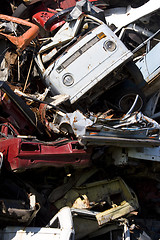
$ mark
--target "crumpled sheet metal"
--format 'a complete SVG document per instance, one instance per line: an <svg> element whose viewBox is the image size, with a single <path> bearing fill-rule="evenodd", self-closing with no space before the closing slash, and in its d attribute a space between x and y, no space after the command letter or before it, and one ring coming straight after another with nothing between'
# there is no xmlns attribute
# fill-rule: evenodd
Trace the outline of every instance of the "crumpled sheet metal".
<svg viewBox="0 0 160 240"><path fill-rule="evenodd" d="M86 130L86 127L90 126L94 123L90 119L85 117L79 110L77 110L72 113L67 113L62 119L59 126L60 129L65 128L67 128L67 125L71 126L74 133L77 137L80 136L84 135Z"/></svg>
<svg viewBox="0 0 160 240"><path fill-rule="evenodd" d="M23 35L19 36L13 36L6 34L2 32L0 32L0 36L1 35L5 37L15 45L16 45L17 48L19 52L20 52L25 49L26 46L37 36L39 31L39 27L36 25L32 23L25 20L20 19L15 17L13 17L6 15L0 14L0 19L19 24L26 26L30 27L29 28Z"/></svg>
<svg viewBox="0 0 160 240"><path fill-rule="evenodd" d="M116 119L118 120L112 119L97 119L96 123L86 129L86 135L105 136L127 138L136 138L145 139L149 138L154 139L159 139L160 127L160 125L154 120L146 116L145 116L140 112L135 112L135 113L127 115L126 115L121 119Z"/></svg>
<svg viewBox="0 0 160 240"><path fill-rule="evenodd" d="M92 117L88 118L84 116L84 115L78 110L72 113L67 113L62 119L59 125L59 128L63 130L63 128L69 131L71 131L69 127L67 126L71 126L73 133L77 136L75 137L92 136L116 137L125 138L132 138L149 139L149 138L159 140L160 125L154 120L148 117L143 115L141 112L137 112L132 114L126 115L121 119L107 119Z"/></svg>
<svg viewBox="0 0 160 240"><path fill-rule="evenodd" d="M96 145L98 146L103 145L107 145L120 147L147 147L160 146L159 136L160 130L160 126L157 122L150 118L144 115L140 112L134 113L130 115L126 115L123 119L97 119L96 123L86 128L86 134L79 137L79 142L83 145L92 145L90 146Z"/></svg>
<svg viewBox="0 0 160 240"><path fill-rule="evenodd" d="M147 160L146 156L151 147L147 149L142 154L140 152L142 148L143 144L150 144L152 147L153 141L160 146L159 135L159 131L160 127L158 123L151 119L145 116L141 113L127 114L122 118L112 119L105 119L105 116L101 117L93 116L88 114L84 115L78 110L72 113L71 112L77 109L71 110L67 110L68 113L64 112L65 116L63 116L63 111L60 117L51 105L45 105L42 103L40 107L37 107L38 103L33 99L32 105L28 104L30 106L34 108L33 113L39 117L38 120L41 116L42 124L37 124L37 120L31 112L17 97L9 90L7 97L7 92L3 91L4 84L0 82L2 86L2 96L5 97L2 101L1 109L4 106L3 110L7 111L4 105L10 106L7 101L8 97L12 96L13 105L11 106L11 110L6 113L12 115L13 110L12 106L14 105L16 109L14 113L15 113L15 119L18 118L17 109L21 114L21 119L16 121L20 124L19 134L14 130L12 136L12 140L16 139L21 140L19 135L17 139L17 136L17 135L22 134L23 126L22 122L26 122L27 120L29 132L31 134L35 133L35 138L40 135L40 138L44 140L43 144L39 141L31 139L29 141L24 138L21 146L26 147L22 149L19 146L18 153L15 154L18 161L22 164L22 159L28 167L28 158L30 162L30 166L34 167L34 163L33 160L38 161L38 151L42 158L42 164L40 169L34 169L35 175L31 176L31 171L29 169L23 174L19 175L24 177L26 182L32 181L33 187L34 185L38 192L35 193L37 202L41 204L41 209L39 209L40 205L36 205L36 201L33 201L33 205L30 204L27 209L22 209L20 204L19 208L13 209L12 207L12 212L7 212L6 216L0 216L2 221L8 217L10 213L11 220L11 224L12 222L13 213L17 222L18 217L16 216L23 218L23 221L18 221L18 222L29 223L37 213L39 211L38 217L33 224L36 228L39 218L43 219L46 216L51 219L50 217L53 213L51 208L56 206L59 210L59 206L62 207L63 203L66 205L69 203L71 207L82 208L83 215L85 220L92 220L97 225L97 229L106 229L114 224L119 221L122 225L122 218L127 214L128 223L130 219L128 216L128 212L132 214L139 207L137 198L128 187L128 196L123 187L122 191L120 187L121 182L116 188L114 184L112 185L111 181L105 180L103 183L103 180L110 177L119 175L123 177L124 176L127 181L134 189L141 184L138 184L143 181L141 175L144 171L149 181L152 177L156 177L159 173L159 167L157 163L150 162L148 167L146 161L145 162L142 160ZM88 174L87 177L83 176L80 180L78 175L84 175L84 169L78 173L79 169L80 162L77 162L78 171L74 171L74 162L70 160L72 160L75 155L75 160L78 160L77 154L83 153L81 146L77 146L78 142L76 140L76 145L71 146L73 142L73 139L78 138L83 140L84 137L92 137L95 147L93 152L92 159L93 166L88 168L93 171L92 167L103 167L104 173L97 174L97 172L95 176ZM56 61L58 56L60 56L58 60L61 58L60 54L63 54L67 52L68 48L61 48L62 53L59 51L60 47L64 45L64 34L59 33L51 38L52 44L53 45L49 45L47 39L43 40L41 38L40 42L47 41L40 46L40 53L42 53L42 56L38 55L42 61L37 64L40 69L42 64L42 78L49 76L46 74L50 74L54 66L49 64L51 60ZM55 169L53 172L50 166L47 168L50 169L46 171L46 160L44 157L47 153L49 156L49 150L42 152L44 145L46 149L49 149L48 143L46 141L45 135L45 131L51 135L50 133L56 134L54 141L56 137L56 143L53 151L57 158L59 153L62 155L62 148L65 156L61 156L63 161L67 161L66 156L69 152L69 159L71 163L69 166L64 164L62 172L56 167L60 167L60 161L57 161L57 164L51 166ZM12 26L13 21L7 20L3 26L5 28L5 32L1 32L0 34L9 39L9 41L4 40L11 46L10 41L18 47L18 52L21 52L27 45L34 35L32 27L28 26L30 33L27 30L27 34L19 37L14 36L11 36L11 32L14 33L19 32L15 30L8 32L7 29L9 22ZM124 169L121 163L118 156L116 155L118 163L113 164L114 159L110 157L110 153L108 150L108 145L113 145L120 147L123 140L123 145L127 148L127 144L131 144L131 149L128 149L126 156L126 164L128 161L129 156L133 162L134 166L127 164ZM85 0L77 3L80 7L74 10L70 15L68 19L67 25L70 25L70 23L74 23L74 18L77 19L77 28L74 28L77 35L77 29L79 29L80 19L81 15L87 11L93 12L92 11L90 3ZM77 225L79 224L81 237L79 239L84 238L83 234L86 234L89 228L89 224L84 221L82 215L80 217L81 222L79 221ZM147 192L149 196L148 200L153 199L153 203L157 212L156 217L159 213L159 208L156 208L159 204L154 204L158 198L154 196L159 187L157 185L156 192L152 191L152 189ZM4 149L0 149L0 159L3 164L6 159L6 155L9 156L9 149L8 147L5 154ZM130 224L126 224L122 238L126 240L130 239L129 225ZM12 131L7 131L7 127L3 125L1 132L1 138L3 142L3 137L8 137ZM156 152L154 147L148 156L149 160L153 160L154 155L159 160L158 156L159 147ZM63 142L59 145L58 138L65 134L67 135L67 141L69 140L70 144ZM138 191L135 191L137 195L140 202L142 203L141 208L149 212L147 208L146 209L141 201L142 198L139 198L139 191L143 193L141 186L140 186ZM24 63L29 63L25 61L25 56L31 57L28 53L33 50L30 48L26 48L26 55L22 53L22 58L24 57ZM33 74L32 69L29 81L35 80L31 76L38 77L39 79L40 74L34 70L34 74ZM72 33L71 38L68 34L66 40L68 41L76 35L73 34L73 27L70 32ZM36 146L35 151L32 151L33 155L30 153L29 143L32 148L33 145ZM89 163L90 158L89 157L90 155L86 153L85 157L86 163ZM18 26L17 30L23 24L21 18L19 23L14 23ZM91 223L91 233L96 230L95 225ZM48 53L47 51L55 45L58 48ZM137 186L134 186L135 178L137 179L137 173L140 177L137 182ZM17 86L23 84L20 77L18 80L20 82L16 82ZM66 221L66 217L62 217L64 224L69 223L69 221ZM99 148L100 137L102 139L102 143L103 147ZM101 93L100 88L95 89L95 93ZM46 97L46 91L45 93L35 97ZM92 216L92 210L96 210L95 209L99 211ZM90 150L85 142L85 144L84 150ZM28 131L25 131L26 136L23 137L29 138ZM49 201L49 210L47 213L48 207L45 208L45 202L47 206ZM70 235L68 239L72 239L73 240L75 236ZM66 106L68 108L69 101L67 104L63 104L62 108ZM88 215L84 212L87 207L89 214ZM155 2L155 0L149 0L149 4ZM29 92L32 92L33 88L29 86ZM149 208L151 209L151 215L147 214L149 218L152 214L153 208ZM39 201L38 196L40 195L43 201ZM114 239L114 237L111 231L110 238ZM67 153L66 150L65 145L69 145ZM0 170L3 174L4 164ZM33 191L28 191L27 187L27 196ZM122 69L122 77L126 75ZM114 146L112 151L116 152L117 150ZM122 148L121 155L124 154L124 148ZM13 198L15 198L9 190L10 196ZM117 98L116 93L114 93L113 98ZM4 79L8 79L7 75L4 75ZM41 127L46 126L43 132ZM51 156L50 160L54 161L53 156ZM18 191L14 191L15 195L17 196ZM5 69L5 65L2 64L1 67ZM92 101L94 93L90 96ZM108 111L108 108L107 104L102 107L106 107ZM150 185L145 181L145 186ZM5 211L6 209L1 206L1 209ZM124 236L126 231L129 236ZM126 18L130 18L132 16L127 15ZM19 64L21 64L21 58L19 58ZM137 146L136 153L134 150L136 145ZM151 166L155 170L148 169ZM7 180L7 174L3 177ZM33 230L33 238L35 237L35 233ZM141 16L147 12L140 13ZM42 228L46 225L46 231L47 227L45 222ZM137 15L133 15L137 20ZM18 148L18 144L15 144L16 148ZM106 158L104 163L104 153ZM136 13L138 9L134 8ZM5 225L7 226L8 222L6 221ZM160 4L157 1L156 3L160 6ZM88 108L85 106L84 111ZM108 144L107 139L111 142ZM100 240L101 236L97 235ZM92 105L89 109L93 109ZM91 143L91 139L87 141ZM22 170L24 170L24 166L23 164ZM19 202L19 194L17 199ZM5 202L1 202L5 206ZM65 235L63 239L67 239ZM152 10L148 9L149 13ZM115 20L118 25L118 20ZM112 75L116 78L117 75ZM39 91L40 88L35 88ZM122 91L123 94L123 89L118 89ZM64 181L63 179L63 175L60 174L64 174ZM26 224L23 224L23 229ZM59 41L61 38L63 42ZM13 172L12 172L12 174L18 174ZM14 183L14 177L13 179L12 183ZM86 167L89 165L88 164L84 166ZM45 219L41 222L44 223ZM52 41L56 39L56 42ZM110 67L110 64L106 65ZM93 78L94 80L95 76L94 74ZM72 109L75 107L72 105ZM99 108L98 111L102 111ZM58 149L61 151L58 153ZM141 157L137 155L141 154ZM26 172L29 170L29 174ZM39 179L36 179L38 175ZM157 181L159 185L160 181ZM4 184L1 182L1 186ZM50 230L54 230L51 227ZM13 152L11 149L12 154L13 156ZM141 171L139 174L138 170ZM152 6L155 8L157 6ZM138 26L136 30L138 31ZM61 27L61 32L63 32ZM133 28L131 30L135 31ZM31 61L29 58L27 60ZM45 66L47 68L45 71ZM39 94L42 92L40 90ZM110 103L112 104L112 99ZM14 125L16 128L18 126ZM6 141L10 142L8 139ZM133 153L134 157L131 155ZM4 187L5 191L7 189ZM146 200L147 196L144 198ZM7 204L8 199L6 199ZM81 209L76 209L79 211ZM17 233L15 232L15 237ZM61 100L60 103L63 103ZM99 22L101 21L99 18ZM50 210L50 214L48 213ZM53 238L55 237L53 234ZM77 235L75 238L77 239ZM140 32L137 33L141 34ZM55 115L57 118L56 120ZM116 167L115 169L114 164ZM35 178L36 180L34 183ZM98 182L91 182L96 181ZM117 237L121 238L120 236ZM92 52L95 53L95 51ZM78 72L75 73L78 74ZM24 157L24 159L21 158ZM12 159L15 160L15 158Z"/></svg>
<svg viewBox="0 0 160 240"><path fill-rule="evenodd" d="M142 128L144 124L144 128L145 127L155 128L160 129L160 125L154 120L148 117L143 114L141 113L143 112L138 112L127 116L127 114L122 120L122 124L120 119L120 123L119 125L115 125L114 128L122 127L126 125L126 126L130 126L129 125L138 123L142 124Z"/></svg>
<svg viewBox="0 0 160 240"><path fill-rule="evenodd" d="M116 118L110 119L97 118L96 122L95 120L95 125L97 124L101 124L105 125L105 124L111 127L116 129L120 128L123 129L136 130L142 128L155 128L160 129L160 125L154 120L146 116L141 112L135 112L133 113L124 115L124 117L115 119Z"/></svg>
<svg viewBox="0 0 160 240"><path fill-rule="evenodd" d="M83 19L85 19L84 18L83 14L80 18L75 21L70 22L66 22L52 38L51 36L51 42L45 45L40 48L39 53L41 53L45 52L50 49L52 49L52 53L50 52L51 55L54 54L52 55L56 54L57 50L56 48L54 51L54 47L56 47L59 45L62 44L62 45L70 41L76 36L77 32L78 31ZM49 55L47 54L46 56L46 53L43 57L42 55L42 59L43 61L45 55L45 57L46 61L49 61ZM46 58L48 58L48 60L47 60Z"/></svg>

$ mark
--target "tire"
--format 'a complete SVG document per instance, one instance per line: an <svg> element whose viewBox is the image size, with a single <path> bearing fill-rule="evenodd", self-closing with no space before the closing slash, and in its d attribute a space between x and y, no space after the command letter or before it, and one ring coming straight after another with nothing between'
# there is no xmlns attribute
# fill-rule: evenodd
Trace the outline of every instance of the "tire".
<svg viewBox="0 0 160 240"><path fill-rule="evenodd" d="M133 111L141 111L143 108L145 104L145 97L141 90L137 88L137 87L133 82L129 80L125 80L124 82L119 85L118 89L122 89L122 91L118 94L117 95L116 100L116 104L122 112L127 113L131 108L132 107L137 95L138 95L138 98L136 103L133 109ZM119 92L118 90L117 93Z"/></svg>
<svg viewBox="0 0 160 240"><path fill-rule="evenodd" d="M126 63L125 67L131 76L133 81L138 88L145 83L145 81L141 72L137 66L133 61L129 61L131 62Z"/></svg>

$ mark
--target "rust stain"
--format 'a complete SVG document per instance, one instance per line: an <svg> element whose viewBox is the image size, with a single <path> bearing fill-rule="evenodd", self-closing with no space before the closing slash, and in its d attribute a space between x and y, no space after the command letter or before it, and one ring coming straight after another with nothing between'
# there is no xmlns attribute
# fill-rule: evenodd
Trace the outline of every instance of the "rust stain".
<svg viewBox="0 0 160 240"><path fill-rule="evenodd" d="M2 35L8 39L10 41L17 47L19 52L20 52L25 49L26 46L37 36L39 31L39 27L36 25L25 20L24 20L14 17L1 14L0 15L0 19L5 20L11 22L12 22L23 25L30 27L23 35L16 37L17 36L13 36L0 32L0 35Z"/></svg>
<svg viewBox="0 0 160 240"><path fill-rule="evenodd" d="M76 123L77 121L77 117L75 115L73 122Z"/></svg>

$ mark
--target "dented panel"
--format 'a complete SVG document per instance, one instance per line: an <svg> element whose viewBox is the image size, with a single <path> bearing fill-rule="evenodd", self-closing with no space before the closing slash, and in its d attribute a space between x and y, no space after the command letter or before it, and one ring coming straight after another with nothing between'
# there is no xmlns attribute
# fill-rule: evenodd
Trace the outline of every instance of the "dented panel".
<svg viewBox="0 0 160 240"><path fill-rule="evenodd" d="M27 169L43 167L50 166L60 167L67 166L71 165L75 167L86 167L90 165L90 158L91 152L90 150L86 150L82 147L81 147L77 141L69 141L65 140L47 143L45 143L38 141L27 141L23 139L19 138L10 138L8 139L0 139L0 151L2 151L4 155L4 160L7 167L9 163L10 168L15 171L22 171Z"/></svg>

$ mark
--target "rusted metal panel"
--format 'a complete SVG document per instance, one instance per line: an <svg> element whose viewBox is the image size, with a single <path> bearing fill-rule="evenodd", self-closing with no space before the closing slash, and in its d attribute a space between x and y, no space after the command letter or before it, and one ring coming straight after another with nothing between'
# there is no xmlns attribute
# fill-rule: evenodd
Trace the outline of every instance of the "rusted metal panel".
<svg viewBox="0 0 160 240"><path fill-rule="evenodd" d="M24 33L20 36L14 36L0 32L0 36L1 35L5 37L11 41L17 47L18 51L20 51L24 50L27 45L37 36L39 31L39 27L32 23L25 20L24 20L10 16L6 15L0 14L0 20L4 20L10 22L17 23L15 24L23 25L29 27L29 29Z"/></svg>

